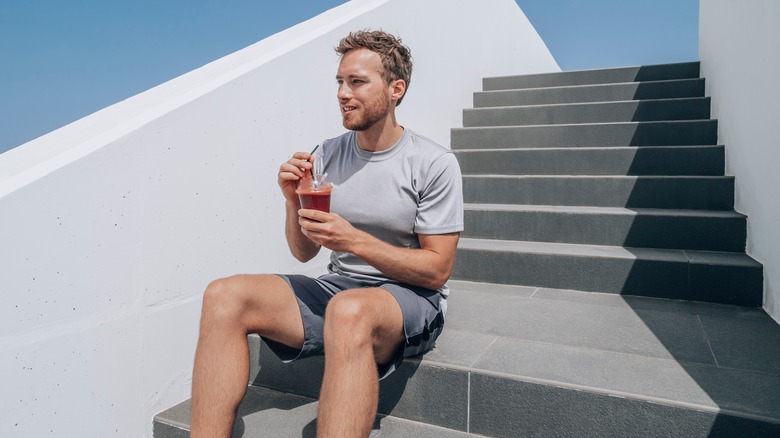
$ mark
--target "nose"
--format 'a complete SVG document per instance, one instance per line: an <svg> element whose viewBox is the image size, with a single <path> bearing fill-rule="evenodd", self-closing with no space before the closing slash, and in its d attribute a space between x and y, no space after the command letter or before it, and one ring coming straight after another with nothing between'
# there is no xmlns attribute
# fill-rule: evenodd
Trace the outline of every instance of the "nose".
<svg viewBox="0 0 780 438"><path fill-rule="evenodd" d="M348 100L351 96L351 91L346 81L345 81L340 84L338 88L337 95L338 100L342 101L343 100Z"/></svg>

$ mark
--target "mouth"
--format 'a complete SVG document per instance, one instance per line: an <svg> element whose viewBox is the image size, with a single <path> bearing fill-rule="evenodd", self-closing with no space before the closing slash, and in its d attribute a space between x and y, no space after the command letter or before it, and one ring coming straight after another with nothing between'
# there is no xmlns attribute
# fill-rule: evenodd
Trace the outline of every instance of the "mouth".
<svg viewBox="0 0 780 438"><path fill-rule="evenodd" d="M354 106L343 106L341 107L342 113L343 115L347 115L356 110L357 108Z"/></svg>

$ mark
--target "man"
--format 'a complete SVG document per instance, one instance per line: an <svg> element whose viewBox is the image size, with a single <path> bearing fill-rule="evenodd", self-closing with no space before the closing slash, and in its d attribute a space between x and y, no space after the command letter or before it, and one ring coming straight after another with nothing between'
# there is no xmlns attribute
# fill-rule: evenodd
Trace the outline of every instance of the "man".
<svg viewBox="0 0 780 438"><path fill-rule="evenodd" d="M452 152L398 124L394 112L408 88L412 68L410 51L397 39L388 33L361 31L346 36L336 49L341 57L336 77L343 124L350 132L324 142L316 157L300 151L280 167L278 179L286 204L285 234L292 254L303 263L313 258L322 247L332 250L329 273L316 279L295 275L244 275L213 281L205 292L193 378L191 437L229 437L237 408L246 390L249 367L246 334L258 333L284 362L323 353L326 359L317 422L318 437L366 437L370 433L378 405L378 380L392 372L404 358L430 350L443 327L447 290L445 284L450 275L463 220L463 207L460 171ZM314 160L319 160L334 185L330 213L301 208L295 191L298 181L313 168Z"/></svg>

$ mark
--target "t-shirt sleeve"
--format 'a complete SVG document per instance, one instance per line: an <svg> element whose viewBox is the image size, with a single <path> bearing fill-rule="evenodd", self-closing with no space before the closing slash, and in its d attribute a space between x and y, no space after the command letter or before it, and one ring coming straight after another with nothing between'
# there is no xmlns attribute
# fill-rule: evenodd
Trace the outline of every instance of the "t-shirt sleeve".
<svg viewBox="0 0 780 438"><path fill-rule="evenodd" d="M463 198L461 172L456 158L453 153L445 153L432 162L425 177L426 181L420 199L414 229L416 234L442 234L462 231L464 227Z"/></svg>

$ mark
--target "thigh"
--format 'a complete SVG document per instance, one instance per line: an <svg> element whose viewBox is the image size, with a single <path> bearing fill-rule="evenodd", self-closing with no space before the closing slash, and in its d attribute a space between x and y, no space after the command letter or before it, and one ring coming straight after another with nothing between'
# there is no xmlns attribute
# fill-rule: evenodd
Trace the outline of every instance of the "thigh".
<svg viewBox="0 0 780 438"><path fill-rule="evenodd" d="M276 275L238 275L224 279L211 284L210 289L216 289L212 296L217 295L222 303L227 302L237 308L235 312L237 318L247 333L257 333L265 337L295 348L300 348L304 337L303 326L297 300L289 284L282 278Z"/></svg>

